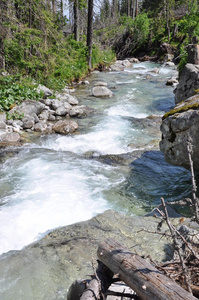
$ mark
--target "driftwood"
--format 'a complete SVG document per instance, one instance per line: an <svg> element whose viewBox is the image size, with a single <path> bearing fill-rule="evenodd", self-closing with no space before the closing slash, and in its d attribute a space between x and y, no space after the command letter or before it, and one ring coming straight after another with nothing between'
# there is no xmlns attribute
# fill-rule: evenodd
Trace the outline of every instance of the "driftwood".
<svg viewBox="0 0 199 300"><path fill-rule="evenodd" d="M100 284L98 280L96 279L92 279L88 285L86 290L82 295L80 299L81 300L95 300L100 299Z"/></svg>
<svg viewBox="0 0 199 300"><path fill-rule="evenodd" d="M94 270L95 275L91 277L93 277L91 281L87 284L87 288L86 289L83 293L80 299L81 300L96 300L105 299L105 295L109 287L113 281L113 272L109 269L100 261L98 261L98 266L96 270Z"/></svg>
<svg viewBox="0 0 199 300"><path fill-rule="evenodd" d="M185 290L171 279L164 275L154 267L148 262L139 256L131 252L127 249L117 242L111 239L108 239L100 243L97 253L100 260L115 274L119 274L120 279L126 283L130 287L134 290L141 299L146 300L152 299L155 300L192 300L197 299Z"/></svg>

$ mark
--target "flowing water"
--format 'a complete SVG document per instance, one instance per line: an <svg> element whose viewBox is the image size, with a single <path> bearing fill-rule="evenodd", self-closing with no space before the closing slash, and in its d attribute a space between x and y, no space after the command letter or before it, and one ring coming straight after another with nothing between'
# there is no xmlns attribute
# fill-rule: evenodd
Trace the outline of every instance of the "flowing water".
<svg viewBox="0 0 199 300"><path fill-rule="evenodd" d="M39 238L48 230L61 226L88 219L98 213L110 208L133 215L142 215L160 203L160 197L164 196L167 201L175 200L187 195L190 190L190 173L183 169L169 165L165 161L162 153L150 147L154 140L160 138L160 133L154 132L149 128L134 126L133 118L144 118L151 115L162 115L174 106L173 88L165 86L166 80L176 72L171 68L164 67L150 62L136 64L123 72L93 73L89 79L90 85L80 86L75 92L81 104L87 105L97 110L94 115L77 120L80 127L77 134L73 136L50 135L39 139L33 143L25 145L16 154L1 165L0 174L0 186L1 190L0 205L0 254L13 249L19 249ZM91 86L98 80L107 82L109 87L113 87L114 97L109 99L99 99L91 96ZM137 149L148 149L128 165L112 162L110 158L127 153L134 153ZM160 67L159 75L149 71L156 67Z"/></svg>

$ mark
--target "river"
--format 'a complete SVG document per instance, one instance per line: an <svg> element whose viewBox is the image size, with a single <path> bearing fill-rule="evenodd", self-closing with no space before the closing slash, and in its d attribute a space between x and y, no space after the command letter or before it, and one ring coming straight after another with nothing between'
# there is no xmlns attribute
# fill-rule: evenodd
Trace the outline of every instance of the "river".
<svg viewBox="0 0 199 300"><path fill-rule="evenodd" d="M87 219L109 208L132 215L142 215L151 210L154 206L159 204L161 195L168 201L180 199L190 193L190 177L189 172L181 168L169 165L165 161L162 153L151 146L161 138L158 130L152 131L150 127L134 126L133 118L144 118L151 115L161 116L174 106L174 99L173 88L165 85L167 79L176 73L175 69L150 62L136 63L133 68L126 69L122 72L94 72L88 79L91 85L82 85L77 88L74 94L78 97L80 104L88 105L98 111L94 115L77 120L80 127L77 134L71 136L51 135L42 137L33 143L24 145L18 152L3 163L0 170L0 185L1 189L0 206L0 253L20 249L38 239L48 230ZM91 96L91 86L98 80L107 82L114 92L114 97L107 99L95 98ZM145 149L145 153L129 164L118 163L111 160L111 155L116 156ZM157 66L160 74L149 72Z"/></svg>

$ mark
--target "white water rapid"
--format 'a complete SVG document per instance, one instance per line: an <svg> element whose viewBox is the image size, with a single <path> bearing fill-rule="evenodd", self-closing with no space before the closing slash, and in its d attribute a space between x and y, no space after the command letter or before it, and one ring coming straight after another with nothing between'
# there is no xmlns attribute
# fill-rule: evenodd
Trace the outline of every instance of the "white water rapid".
<svg viewBox="0 0 199 300"><path fill-rule="evenodd" d="M32 144L27 144L1 165L0 174L0 254L15 249L19 249L41 237L45 232L57 227L88 219L98 213L110 208L133 214L142 214L157 204L161 192L170 199L175 199L175 192L187 193L187 186L188 176L187 172L179 168L172 167L165 163L163 155L157 151L148 154L137 160L132 169L119 165L100 160L101 155L116 155L131 152L137 149L143 149L158 137L145 129L134 127L131 118L142 118L152 115L161 115L174 106L173 88L165 86L166 80L176 72L171 68L164 67L157 64L147 62L137 64L123 72L95 73L89 78L90 85L78 87L76 94L79 99L80 103L94 108L99 111L93 116L77 120L80 126L78 133L72 136L51 135L40 139ZM96 99L91 96L91 85L98 80L107 82L109 87L116 87L113 91L115 95L112 99ZM156 67L160 69L159 75L149 71Z"/></svg>

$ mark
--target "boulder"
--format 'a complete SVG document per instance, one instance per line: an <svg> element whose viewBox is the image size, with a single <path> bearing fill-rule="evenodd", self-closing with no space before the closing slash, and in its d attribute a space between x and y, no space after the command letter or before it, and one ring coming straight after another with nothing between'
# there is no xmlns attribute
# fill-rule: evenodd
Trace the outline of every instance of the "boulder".
<svg viewBox="0 0 199 300"><path fill-rule="evenodd" d="M99 81L95 83L94 86L106 86L107 88L107 83L105 82Z"/></svg>
<svg viewBox="0 0 199 300"><path fill-rule="evenodd" d="M54 132L62 134L67 134L75 132L78 128L78 124L76 122L69 120L60 120L54 124L53 128Z"/></svg>
<svg viewBox="0 0 199 300"><path fill-rule="evenodd" d="M0 121L2 122L6 122L6 113L4 112L0 112Z"/></svg>
<svg viewBox="0 0 199 300"><path fill-rule="evenodd" d="M124 71L125 68L130 68L132 67L132 63L128 60L118 60L114 63L116 64L111 65L110 68L112 71Z"/></svg>
<svg viewBox="0 0 199 300"><path fill-rule="evenodd" d="M140 255L150 255L152 259L160 261L172 257L172 252L169 248L169 243L168 238L162 237L161 240L159 235L153 235L140 230L144 228L151 231L156 231L159 219L151 217L131 217L109 210L102 214L96 216L90 220L59 228L49 232L40 240L24 248L20 251L12 251L1 256L0 259L0 292L2 300L14 299L27 300L44 300L67 299L67 290L74 280L84 278L89 274L93 274L92 259L96 257L96 253L99 243L106 238L113 238ZM164 223L162 229L165 230L166 226Z"/></svg>
<svg viewBox="0 0 199 300"><path fill-rule="evenodd" d="M190 169L187 152L187 140L189 136L191 137L193 146L193 159L194 167L195 171L199 171L199 141L198 137L199 127L199 94L198 94L191 97L175 106L175 108L163 116L163 120L160 128L162 133L162 139L160 143L160 150L164 153L166 161L177 166L181 166L185 168Z"/></svg>
<svg viewBox="0 0 199 300"><path fill-rule="evenodd" d="M65 116L68 112L69 114L69 109L68 109L63 105L62 105L58 107L55 112L55 115L60 116Z"/></svg>
<svg viewBox="0 0 199 300"><path fill-rule="evenodd" d="M113 94L111 90L110 90L105 86L94 86L92 90L92 94L94 97L98 97L107 98L113 97Z"/></svg>
<svg viewBox="0 0 199 300"><path fill-rule="evenodd" d="M129 61L131 63L139 63L139 60L138 59L133 57L134 58L130 58Z"/></svg>
<svg viewBox="0 0 199 300"><path fill-rule="evenodd" d="M78 105L79 103L78 99L75 97L71 95L68 95L68 96L67 100L69 104L74 105Z"/></svg>
<svg viewBox="0 0 199 300"><path fill-rule="evenodd" d="M19 145L20 140L21 142L21 138L19 134L20 133L14 132L6 132L8 133L4 133L0 135L0 146L8 146Z"/></svg>
<svg viewBox="0 0 199 300"><path fill-rule="evenodd" d="M9 112L10 115L15 114L16 112L20 115L24 115L24 116L28 115L30 116L34 114L38 115L45 107L45 105L39 101L31 100L25 100L21 105L13 107Z"/></svg>
<svg viewBox="0 0 199 300"><path fill-rule="evenodd" d="M42 92L44 94L44 98L46 98L54 94L53 93L48 87L47 89L47 87L40 84L39 86L38 84L37 91L38 93Z"/></svg>
<svg viewBox="0 0 199 300"><path fill-rule="evenodd" d="M45 109L46 110L44 110L40 113L38 117L39 117L39 120L43 120L47 121L49 117L49 111Z"/></svg>
<svg viewBox="0 0 199 300"><path fill-rule="evenodd" d="M59 106L63 105L63 102L57 99L52 99L51 104L52 107L55 111Z"/></svg>
<svg viewBox="0 0 199 300"><path fill-rule="evenodd" d="M199 65L199 45L197 44L192 44L188 45L187 53L188 51L188 57L187 62L193 64Z"/></svg>
<svg viewBox="0 0 199 300"><path fill-rule="evenodd" d="M6 123L4 121L0 121L0 129L6 129Z"/></svg>
<svg viewBox="0 0 199 300"><path fill-rule="evenodd" d="M37 122L34 126L34 130L37 132L45 132L47 127L47 124L40 122L38 124Z"/></svg>
<svg viewBox="0 0 199 300"><path fill-rule="evenodd" d="M175 63L170 61L168 61L168 63L167 61L165 65L171 67L175 67Z"/></svg>
<svg viewBox="0 0 199 300"><path fill-rule="evenodd" d="M22 119L23 125L22 124L23 129L31 129L34 125L35 124L34 117L32 117L28 115L26 116Z"/></svg>
<svg viewBox="0 0 199 300"><path fill-rule="evenodd" d="M69 112L70 117L78 117L87 116L92 114L96 112L96 110L90 107L83 105L79 106L76 106L72 108Z"/></svg>
<svg viewBox="0 0 199 300"><path fill-rule="evenodd" d="M179 83L177 78L176 77L172 77L168 79L166 83L166 85L171 86L177 85Z"/></svg>
<svg viewBox="0 0 199 300"><path fill-rule="evenodd" d="M189 64L186 64L180 76L179 84L177 86L174 92L175 94L175 102L176 104L194 95L196 90L198 90L199 88L199 65L196 65L188 63Z"/></svg>
<svg viewBox="0 0 199 300"><path fill-rule="evenodd" d="M155 68L153 69L152 69L148 72L151 73L158 74L159 72L159 68Z"/></svg>

